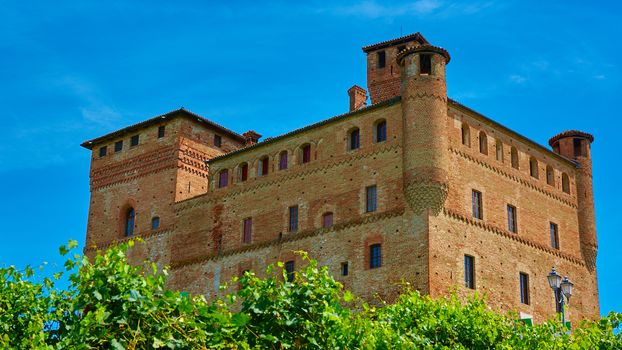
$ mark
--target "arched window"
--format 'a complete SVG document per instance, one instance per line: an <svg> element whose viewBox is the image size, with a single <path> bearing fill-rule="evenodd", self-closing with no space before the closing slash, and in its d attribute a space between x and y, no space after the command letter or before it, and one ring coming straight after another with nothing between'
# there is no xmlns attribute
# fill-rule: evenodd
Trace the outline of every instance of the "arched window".
<svg viewBox="0 0 622 350"><path fill-rule="evenodd" d="M151 223L151 229L154 230L158 229L160 225L160 218L157 216L156 216L152 218Z"/></svg>
<svg viewBox="0 0 622 350"><path fill-rule="evenodd" d="M240 164L238 167L238 180L239 182L243 182L247 180L248 178L248 163L245 162L245 163Z"/></svg>
<svg viewBox="0 0 622 350"><path fill-rule="evenodd" d="M288 168L288 151L286 150L279 152L279 170L284 170Z"/></svg>
<svg viewBox="0 0 622 350"><path fill-rule="evenodd" d="M562 188L563 192L570 194L570 182L569 177L566 173L562 173Z"/></svg>
<svg viewBox="0 0 622 350"><path fill-rule="evenodd" d="M374 132L374 141L375 143L382 142L386 141L387 137L387 124L385 120L380 120L375 123Z"/></svg>
<svg viewBox="0 0 622 350"><path fill-rule="evenodd" d="M268 156L265 156L261 158L258 163L258 167L257 172L258 176L264 176L268 174L269 170L269 160Z"/></svg>
<svg viewBox="0 0 622 350"><path fill-rule="evenodd" d="M539 178L538 165L538 161L533 157L531 157L529 163L530 161L530 175L535 178Z"/></svg>
<svg viewBox="0 0 622 350"><path fill-rule="evenodd" d="M134 233L135 219L135 213L134 209L130 207L127 211L126 213L125 222L125 236L128 237L133 235Z"/></svg>
<svg viewBox="0 0 622 350"><path fill-rule="evenodd" d="M553 186L555 185L555 181L554 172L553 168L549 165L547 165L546 170L546 176L547 184Z"/></svg>
<svg viewBox="0 0 622 350"><path fill-rule="evenodd" d="M463 123L462 126L462 144L468 147L470 147L471 143L470 142L470 127L465 123Z"/></svg>
<svg viewBox="0 0 622 350"><path fill-rule="evenodd" d="M309 144L304 144L300 149L300 164L305 164L310 162L311 160L311 145Z"/></svg>
<svg viewBox="0 0 622 350"><path fill-rule="evenodd" d="M514 147L512 147L511 150L511 164L513 168L518 169L519 169L519 157L517 149Z"/></svg>
<svg viewBox="0 0 622 350"><path fill-rule="evenodd" d="M228 169L224 169L219 172L218 185L219 188L223 188L227 186L228 186L229 175L228 174Z"/></svg>
<svg viewBox="0 0 622 350"><path fill-rule="evenodd" d="M480 153L487 155L488 153L488 145L487 136L484 131L480 131L479 136L479 149Z"/></svg>
<svg viewBox="0 0 622 350"><path fill-rule="evenodd" d="M503 148L503 144L500 140L496 140L496 146L495 144L496 152L496 157L497 161L503 162L504 160Z"/></svg>
<svg viewBox="0 0 622 350"><path fill-rule="evenodd" d="M333 224L333 213L331 212L327 212L322 215L322 227L325 228L331 227Z"/></svg>
<svg viewBox="0 0 622 350"><path fill-rule="evenodd" d="M358 128L354 128L356 129L351 130L348 135L349 139L349 149L351 150L355 150L359 148L360 146L360 132Z"/></svg>

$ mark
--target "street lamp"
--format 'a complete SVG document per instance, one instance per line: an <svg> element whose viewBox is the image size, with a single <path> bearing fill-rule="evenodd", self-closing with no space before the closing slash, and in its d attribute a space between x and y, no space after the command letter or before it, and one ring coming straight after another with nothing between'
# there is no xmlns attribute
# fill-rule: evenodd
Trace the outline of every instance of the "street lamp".
<svg viewBox="0 0 622 350"><path fill-rule="evenodd" d="M566 277L562 278L553 267L552 271L548 274L547 278L550 286L552 289L556 298L556 303L558 301L561 312L562 319L562 323L565 327L565 303L569 303L569 300L572 295L573 287L574 284Z"/></svg>

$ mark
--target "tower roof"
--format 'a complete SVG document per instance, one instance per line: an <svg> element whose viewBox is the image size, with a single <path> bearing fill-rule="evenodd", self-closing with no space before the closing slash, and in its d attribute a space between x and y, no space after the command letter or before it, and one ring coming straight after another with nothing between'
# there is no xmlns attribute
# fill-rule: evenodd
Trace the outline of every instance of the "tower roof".
<svg viewBox="0 0 622 350"><path fill-rule="evenodd" d="M368 52L380 49L387 47L409 42L416 41L421 45L429 45L429 43L418 31L417 33L411 34L394 39L374 44L362 47L363 52L369 53Z"/></svg>
<svg viewBox="0 0 622 350"><path fill-rule="evenodd" d="M426 44L416 47L407 48L398 53L397 58L396 57L397 62L401 64L401 61L407 54L415 52L432 52L437 53L445 57L447 64L450 60L450 56L448 51L440 47L433 46L433 45Z"/></svg>
<svg viewBox="0 0 622 350"><path fill-rule="evenodd" d="M578 130L568 130L556 135L549 140L549 145L552 146L558 141L563 138L572 137L578 137L588 139L591 144L594 140L594 136L588 133L583 132Z"/></svg>
<svg viewBox="0 0 622 350"><path fill-rule="evenodd" d="M92 149L97 144L112 138L118 137L124 134L133 132L151 125L161 123L162 121L172 119L178 117L183 117L190 118L200 123L224 133L243 143L245 139L243 136L237 133L188 110L181 108L129 126L90 140L83 142L81 146L88 149Z"/></svg>

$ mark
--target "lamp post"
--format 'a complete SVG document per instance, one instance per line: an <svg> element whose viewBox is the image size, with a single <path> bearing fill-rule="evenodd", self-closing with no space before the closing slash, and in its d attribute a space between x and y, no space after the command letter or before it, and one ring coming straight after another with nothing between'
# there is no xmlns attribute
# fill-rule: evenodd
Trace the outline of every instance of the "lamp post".
<svg viewBox="0 0 622 350"><path fill-rule="evenodd" d="M562 320L562 325L565 326L565 304L569 302L570 297L572 296L573 284L566 276L562 279L553 266L552 270L547 277L549 284L553 291L560 308L561 312Z"/></svg>

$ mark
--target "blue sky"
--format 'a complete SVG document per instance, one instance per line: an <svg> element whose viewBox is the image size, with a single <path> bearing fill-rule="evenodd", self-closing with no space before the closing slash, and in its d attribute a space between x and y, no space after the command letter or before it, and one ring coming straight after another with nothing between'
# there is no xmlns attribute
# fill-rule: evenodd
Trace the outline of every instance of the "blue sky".
<svg viewBox="0 0 622 350"><path fill-rule="evenodd" d="M620 267L622 263L622 235L616 221L620 216L617 203L622 196L620 180L618 107L621 89L620 45L622 12L619 2L551 1L468 1L424 0L405 2L375 1L289 3L285 2L237 2L235 7L224 2L150 1L119 2L61 1L21 2L0 0L0 101L3 136L0 140L0 214L1 224L0 263L21 265L45 262L60 266L56 247L74 237L83 243L87 217L89 152L78 145L83 141L182 106L239 132L252 129L271 137L348 110L347 89L354 84L366 85L365 59L361 46L419 31L433 44L447 48L453 57L446 72L449 96L540 143L563 130L578 129L595 134L593 149L595 198L599 241L598 269L602 313L622 309Z"/></svg>

